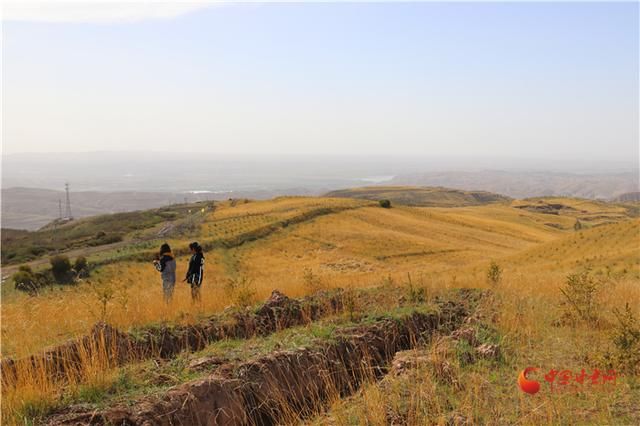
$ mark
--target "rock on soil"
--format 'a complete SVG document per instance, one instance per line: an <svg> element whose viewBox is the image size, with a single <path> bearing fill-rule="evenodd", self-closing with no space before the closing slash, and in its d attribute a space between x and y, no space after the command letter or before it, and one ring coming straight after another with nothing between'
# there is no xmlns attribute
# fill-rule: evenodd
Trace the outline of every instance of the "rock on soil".
<svg viewBox="0 0 640 426"><path fill-rule="evenodd" d="M479 358L496 360L499 359L501 354L499 346L495 344L490 344L486 343L479 346L475 349L476 353Z"/></svg>

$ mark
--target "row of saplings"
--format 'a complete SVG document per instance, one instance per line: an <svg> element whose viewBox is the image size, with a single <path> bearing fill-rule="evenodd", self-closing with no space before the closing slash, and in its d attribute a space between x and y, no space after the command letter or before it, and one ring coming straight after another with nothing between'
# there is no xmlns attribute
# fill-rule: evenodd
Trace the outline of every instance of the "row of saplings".
<svg viewBox="0 0 640 426"><path fill-rule="evenodd" d="M81 256L77 257L73 264L67 256L60 255L50 258L50 268L42 271L34 272L30 266L26 265L20 266L19 270L12 276L17 290L33 293L44 287L54 284L75 284L78 280L89 276L89 266L85 257Z"/></svg>

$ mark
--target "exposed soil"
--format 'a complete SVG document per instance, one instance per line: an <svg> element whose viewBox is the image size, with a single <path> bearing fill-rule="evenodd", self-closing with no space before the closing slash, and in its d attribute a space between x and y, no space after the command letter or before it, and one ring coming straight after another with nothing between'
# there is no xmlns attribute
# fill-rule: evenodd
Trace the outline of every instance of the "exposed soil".
<svg viewBox="0 0 640 426"><path fill-rule="evenodd" d="M113 424L118 425L271 425L303 419L312 416L325 409L325 405L331 397L342 397L352 394L365 380L378 379L385 375L388 367L396 352L406 350L429 340L434 332L449 334L465 320L481 295L478 291L464 290L459 292L455 300L439 300L439 313L412 312L398 318L382 318L374 322L341 330L335 339L310 348L276 352L221 370L205 378L182 384L159 396L146 397L129 406L118 406L100 411L80 407L68 409L49 418L48 424L59 425Z"/></svg>
<svg viewBox="0 0 640 426"><path fill-rule="evenodd" d="M18 360L4 359L0 362L3 385L10 385L16 382L16 371L34 368L39 369L50 377L83 377L83 365L87 365L87 360L99 359L111 366L121 365L125 363L154 357L171 358L184 350L197 351L211 343L226 338L247 338L255 336L263 336L287 328L305 324L342 311L342 291L322 292L299 299L291 299L275 289L269 299L258 309L213 316L197 324L189 325L162 326L142 329L134 333L124 333L104 323L96 324L89 334L27 358ZM24 364L17 368L20 363Z"/></svg>
<svg viewBox="0 0 640 426"><path fill-rule="evenodd" d="M321 270L327 270L333 272L374 272L374 267L370 263L365 261L354 259L342 259L336 262L328 263L323 263L319 266Z"/></svg>
<svg viewBox="0 0 640 426"><path fill-rule="evenodd" d="M546 214L559 215L563 211L576 211L576 209L570 206L565 205L557 203L547 203L539 200L537 204L519 205L514 207L525 210L535 213L541 213Z"/></svg>

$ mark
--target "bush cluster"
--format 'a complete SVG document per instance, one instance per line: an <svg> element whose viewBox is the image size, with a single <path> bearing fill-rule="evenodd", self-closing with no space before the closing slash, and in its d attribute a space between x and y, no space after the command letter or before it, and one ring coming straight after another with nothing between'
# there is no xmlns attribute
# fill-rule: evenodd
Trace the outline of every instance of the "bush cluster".
<svg viewBox="0 0 640 426"><path fill-rule="evenodd" d="M50 259L51 269L41 272L34 272L30 266L26 265L20 266L19 270L12 277L17 290L33 293L44 287L54 284L72 284L76 282L77 278L83 278L88 276L89 272L89 266L86 258L82 256L77 257L73 265L67 256L61 255L57 255Z"/></svg>

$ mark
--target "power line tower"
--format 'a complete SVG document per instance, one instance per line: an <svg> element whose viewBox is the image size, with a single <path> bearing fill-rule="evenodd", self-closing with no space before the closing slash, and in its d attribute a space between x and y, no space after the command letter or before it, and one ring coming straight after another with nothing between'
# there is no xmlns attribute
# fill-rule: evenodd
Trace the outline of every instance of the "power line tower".
<svg viewBox="0 0 640 426"><path fill-rule="evenodd" d="M66 206L65 219L70 220L74 219L71 210L71 206L69 188L69 183L65 183L66 201Z"/></svg>

